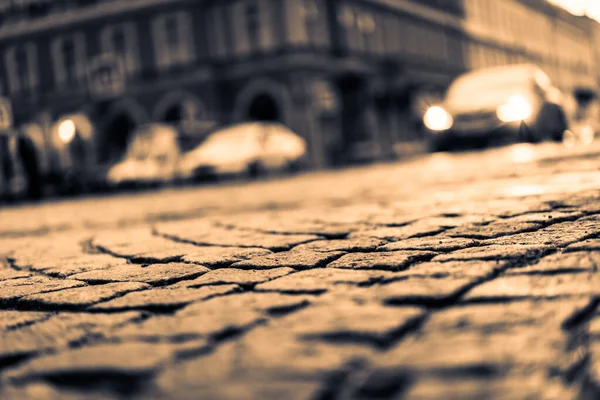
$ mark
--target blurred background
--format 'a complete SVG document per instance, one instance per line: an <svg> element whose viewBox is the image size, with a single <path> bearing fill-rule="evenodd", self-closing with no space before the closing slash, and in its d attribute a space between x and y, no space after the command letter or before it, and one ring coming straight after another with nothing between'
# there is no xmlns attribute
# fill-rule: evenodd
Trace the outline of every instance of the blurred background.
<svg viewBox="0 0 600 400"><path fill-rule="evenodd" d="M455 150L499 136L510 141L561 141L586 145L594 141L600 117L596 99L600 76L600 26L597 0L261 0L0 0L0 196L4 201L135 187L210 181L223 178L244 179L409 157L429 151Z"/></svg>

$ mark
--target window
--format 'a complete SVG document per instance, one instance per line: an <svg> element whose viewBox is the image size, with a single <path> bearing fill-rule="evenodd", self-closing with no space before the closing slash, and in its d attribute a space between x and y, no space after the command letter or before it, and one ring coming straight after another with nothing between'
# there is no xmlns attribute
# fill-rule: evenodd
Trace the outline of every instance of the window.
<svg viewBox="0 0 600 400"><path fill-rule="evenodd" d="M132 23L123 23L125 24L114 25L110 25L104 28L101 33L101 43L102 51L106 53L114 53L119 55L122 57L126 71L130 74L135 73L139 67L139 58L137 36L135 25Z"/></svg>
<svg viewBox="0 0 600 400"><path fill-rule="evenodd" d="M21 92L30 92L36 89L39 83L37 61L37 46L33 43L27 43L23 45L13 46L8 49L5 54L5 64L8 77L10 93L15 94Z"/></svg>
<svg viewBox="0 0 600 400"><path fill-rule="evenodd" d="M52 44L52 54L55 79L58 87L71 87L76 86L82 82L85 76L86 63L85 54L85 40L83 34L77 34L70 36L61 36L55 39Z"/></svg>
<svg viewBox="0 0 600 400"><path fill-rule="evenodd" d="M259 49L260 41L260 17L258 5L255 1L251 1L246 4L245 14L246 24L248 36L250 47L251 52L255 52Z"/></svg>
<svg viewBox="0 0 600 400"><path fill-rule="evenodd" d="M173 13L162 15L154 19L152 26L153 36L155 48L155 61L157 66L161 69L166 69L191 63L195 58L193 36L192 24L190 15L186 12L181 11Z"/></svg>
<svg viewBox="0 0 600 400"><path fill-rule="evenodd" d="M315 0L304 0L301 10L302 10L302 19L306 28L307 38L310 45L317 46L325 44L327 40L327 33L323 28L323 17L319 3Z"/></svg>

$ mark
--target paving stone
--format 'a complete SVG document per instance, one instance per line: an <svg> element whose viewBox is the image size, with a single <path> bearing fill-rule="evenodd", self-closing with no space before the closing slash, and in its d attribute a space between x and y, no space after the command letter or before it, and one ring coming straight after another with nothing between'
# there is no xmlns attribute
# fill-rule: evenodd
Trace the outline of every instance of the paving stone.
<svg viewBox="0 0 600 400"><path fill-rule="evenodd" d="M191 304L180 310L174 316L157 316L146 320L138 324L129 325L118 330L114 334L118 337L151 340L171 338L181 338L204 337L246 329L255 324L266 321L269 316L284 315L309 306L311 300L306 297L285 295L275 293L243 293L218 297L208 300Z"/></svg>
<svg viewBox="0 0 600 400"><path fill-rule="evenodd" d="M478 246L480 242L472 239L460 238L448 238L426 237L422 237L420 238L413 238L387 244L378 248L378 251L418 250L425 251L445 252L453 251L470 247L474 247Z"/></svg>
<svg viewBox="0 0 600 400"><path fill-rule="evenodd" d="M18 270L13 269L2 265L4 264L0 263L0 281L21 278L27 278L32 276L32 273L28 271Z"/></svg>
<svg viewBox="0 0 600 400"><path fill-rule="evenodd" d="M27 278L23 278L0 281L0 302L13 301L21 297L33 294L77 287L85 285L85 283L77 280L61 279L54 279L41 276L34 276Z"/></svg>
<svg viewBox="0 0 600 400"><path fill-rule="evenodd" d="M442 232L447 229L437 223L421 222L417 221L417 222L405 226L397 227L382 227L368 228L363 230L359 230L350 234L348 238L360 238L364 237L371 238L375 238L390 241L396 241L416 237L432 235Z"/></svg>
<svg viewBox="0 0 600 400"><path fill-rule="evenodd" d="M420 277L443 278L447 277L460 278L484 278L495 272L504 268L504 264L496 261L491 261L472 260L468 261L432 262L420 263L415 265L410 268L395 274L387 282L396 280L405 279L409 277Z"/></svg>
<svg viewBox="0 0 600 400"><path fill-rule="evenodd" d="M305 296L289 295L277 293L266 293L246 292L244 293L237 293L212 299L204 302L198 302L188 305L177 313L177 316L187 316L205 313L206 309L213 310L220 307L224 310L236 310L236 312L244 312L244 310L250 313L258 312L268 314L286 314L306 307L314 300L309 296Z"/></svg>
<svg viewBox="0 0 600 400"><path fill-rule="evenodd" d="M355 239L322 240L319 240L296 246L290 251L296 251L325 252L363 252L374 251L377 247L387 242L379 239L369 238Z"/></svg>
<svg viewBox="0 0 600 400"><path fill-rule="evenodd" d="M97 304L91 308L97 310L114 310L168 308L179 307L192 302L235 291L240 288L236 285L219 285L215 286L205 286L198 288L189 288L181 286L175 287L155 288L142 291L129 293L118 298Z"/></svg>
<svg viewBox="0 0 600 400"><path fill-rule="evenodd" d="M594 338L596 340L600 340L600 318L598 318L598 315L594 315L596 316L589 322L588 331Z"/></svg>
<svg viewBox="0 0 600 400"><path fill-rule="evenodd" d="M553 250L547 246L506 245L491 245L462 249L451 253L435 256L432 261L442 262L460 260L500 260L516 258L523 259L535 259L544 255Z"/></svg>
<svg viewBox="0 0 600 400"><path fill-rule="evenodd" d="M332 261L338 258L345 253L337 252L313 252L287 251L253 258L249 260L234 263L231 267L241 269L262 269L285 268L292 268L298 270L304 270L323 267Z"/></svg>
<svg viewBox="0 0 600 400"><path fill-rule="evenodd" d="M17 328L21 326L28 325L46 319L51 315L49 313L41 312L34 312L12 311L4 310L0 312L0 332L11 329Z"/></svg>
<svg viewBox="0 0 600 400"><path fill-rule="evenodd" d="M384 271L372 271L344 270L329 268L325 269L318 269L303 271L282 277L256 286L255 290L276 291L284 293L307 293L318 294L326 291L333 286L340 284L345 285L355 285L378 282L385 277L391 276L391 273Z"/></svg>
<svg viewBox="0 0 600 400"><path fill-rule="evenodd" d="M218 218L218 223L233 229L240 229L253 230L266 233L303 234L313 234L321 236L333 238L345 236L351 232L353 225L340 223L328 223L294 217L294 216L284 212L277 214L254 213L241 215L228 218Z"/></svg>
<svg viewBox="0 0 600 400"><path fill-rule="evenodd" d="M105 314L61 313L32 324L22 326L16 329L3 332L0 342L0 359L9 359L29 354L36 353L52 349L61 349L72 343L76 343L88 338L100 337L116 327L141 318L138 312L127 312L125 313Z"/></svg>
<svg viewBox="0 0 600 400"><path fill-rule="evenodd" d="M188 281L186 287L199 287L205 285L236 284L244 286L253 285L269 281L289 274L295 272L295 270L291 268L280 268L260 270L229 268L223 268L211 271L195 279Z"/></svg>
<svg viewBox="0 0 600 400"><path fill-rule="evenodd" d="M444 278L438 279L432 278L410 277L412 278L392 282L378 287L382 299L388 303L393 304L435 304L448 302L453 300L467 287L475 281L473 278Z"/></svg>
<svg viewBox="0 0 600 400"><path fill-rule="evenodd" d="M596 391L591 393L592 397L588 398L594 398L593 396L597 395L597 385L600 385L600 341L595 340L590 343L589 353L591 357L589 369L589 376L591 383L596 385Z"/></svg>
<svg viewBox="0 0 600 400"><path fill-rule="evenodd" d="M137 282L119 282L100 285L86 286L55 291L47 293L42 293L25 296L19 299L19 304L33 304L56 307L82 307L87 306L121 296L127 293L146 289L150 287L149 285Z"/></svg>
<svg viewBox="0 0 600 400"><path fill-rule="evenodd" d="M113 268L109 270L101 270L93 271L72 275L71 278L80 280L91 283L124 282L142 282L154 285L162 285L176 282L182 280L193 279L209 271L208 268L198 265L179 263L169 263L165 264L153 264L143 267L139 265L132 264Z"/></svg>
<svg viewBox="0 0 600 400"><path fill-rule="evenodd" d="M180 261L185 254L197 252L197 247L190 244L182 243L170 240L162 236L154 235L149 227L126 229L115 232L106 233L95 237L92 242L94 246L118 256L130 259L135 262L159 262Z"/></svg>
<svg viewBox="0 0 600 400"><path fill-rule="evenodd" d="M583 213L576 211L550 211L552 212L532 213L528 213L509 218L504 221L508 223L515 222L525 222L536 223L546 225L548 225L568 221L573 221L581 217L582 217Z"/></svg>
<svg viewBox="0 0 600 400"><path fill-rule="evenodd" d="M532 376L522 373L498 377L460 376L460 379L446 379L442 377L428 377L419 380L402 394L408 399L427 400L439 399L452 400L475 399L502 399L506 400L537 399L549 400L554 399L573 399L578 398L577 389L572 387L568 388L563 385L560 379L548 377L542 373L538 373Z"/></svg>
<svg viewBox="0 0 600 400"><path fill-rule="evenodd" d="M445 235L453 237L462 237L476 239L487 239L527 232L535 231L543 227L541 224L529 222L520 222L516 221L510 222L498 221L500 222L493 222L487 225L468 225L459 227L445 233Z"/></svg>
<svg viewBox="0 0 600 400"><path fill-rule="evenodd" d="M590 239L569 245L564 251L570 252L570 251L574 252L581 251L600 251L600 239Z"/></svg>
<svg viewBox="0 0 600 400"><path fill-rule="evenodd" d="M562 298L551 300L527 300L504 303L485 304L469 304L464 306L449 308L432 314L422 328L422 332L426 333L469 332L478 332L485 333L489 332L514 331L523 327L545 327L550 330L558 330L576 315L589 306L590 300L585 298L579 299Z"/></svg>
<svg viewBox="0 0 600 400"><path fill-rule="evenodd" d="M418 373L436 376L458 377L467 376L502 376L512 371L519 371L535 368L548 370L563 361L563 350L566 346L566 336L558 330L547 332L536 327L520 327L517 335L515 330L495 332L483 332L469 331L437 333L408 338L403 342L374 361L376 366L403 367Z"/></svg>
<svg viewBox="0 0 600 400"><path fill-rule="evenodd" d="M259 326L251 331L237 342L224 343L213 352L203 357L187 360L161 372L156 381L160 393L164 393L168 397L174 393L177 398L186 399L211 398L226 399L304 399L315 398L327 373L341 366L353 356L370 352L367 348L356 346L346 346L339 348L308 342L295 341L288 336L278 337L277 345L273 345L272 332ZM263 397L265 392L261 391L258 397L252 389L253 383L264 384L268 388L268 382L281 382L286 389L283 396ZM235 390L231 393L222 389L234 385ZM248 391L243 391L244 386Z"/></svg>
<svg viewBox="0 0 600 400"><path fill-rule="evenodd" d="M559 253L550 255L541 259L538 263L522 268L512 269L506 272L510 274L552 274L572 272L598 272L598 265L600 265L600 252L574 252L572 253Z"/></svg>
<svg viewBox="0 0 600 400"><path fill-rule="evenodd" d="M93 377L99 375L121 375L124 379L139 376L145 376L151 373L171 357L171 347L164 345L158 346L153 344L126 342L122 343L101 344L86 346L79 348L66 350L56 354L45 355L29 361L8 373L7 379L15 381L57 378L65 376L76 377Z"/></svg>
<svg viewBox="0 0 600 400"><path fill-rule="evenodd" d="M328 268L352 269L361 270L380 270L399 271L407 268L412 264L419 261L429 260L434 257L437 253L421 251L397 251L395 252L354 253L345 255L333 262L327 265Z"/></svg>
<svg viewBox="0 0 600 400"><path fill-rule="evenodd" d="M226 229L209 224L202 220L187 220L170 223L161 224L157 227L157 231L164 235L200 245L234 246L237 247L260 247L272 250L285 250L296 245L318 239L320 237L313 235L295 235L271 234L245 230Z"/></svg>
<svg viewBox="0 0 600 400"><path fill-rule="evenodd" d="M197 312L191 313L187 311L183 314L176 314L172 316L156 316L136 324L129 325L113 332L114 337L142 340L186 339L231 333L231 332L242 331L255 324L265 321L267 317L259 312L250 310L246 308L240 309L223 309L221 302L211 302L207 300L205 306L200 310L196 307Z"/></svg>
<svg viewBox="0 0 600 400"><path fill-rule="evenodd" d="M499 299L524 298L544 298L562 296L581 296L598 295L600 292L600 278L597 274L585 273L569 273L571 274L548 275L511 275L499 277L474 288L465 296L465 300L472 301Z"/></svg>
<svg viewBox="0 0 600 400"><path fill-rule="evenodd" d="M53 385L35 381L27 384L7 385L0 387L0 398L5 399L36 400L106 400L107 394L101 391L94 393L88 390L84 391L79 391L62 388L58 388Z"/></svg>
<svg viewBox="0 0 600 400"><path fill-rule="evenodd" d="M126 260L120 259L104 254L80 254L76 256L53 256L44 254L39 257L15 258L14 261L18 266L23 267L49 275L61 277L67 277L74 274L95 270L108 269L122 265L126 265Z"/></svg>
<svg viewBox="0 0 600 400"><path fill-rule="evenodd" d="M303 339L322 340L329 341L333 343L361 343L374 346L384 346L401 337L402 333L424 315L424 311L417 307L386 307L380 304L371 302L363 304L358 304L351 301L340 301L327 305L311 306L284 318L281 327Z"/></svg>
<svg viewBox="0 0 600 400"><path fill-rule="evenodd" d="M555 224L537 231L524 233L493 239L485 242L494 245L508 246L517 245L542 246L555 246L562 247L573 243L578 242L600 233L600 225L594 221L589 221L579 220L572 222L566 222Z"/></svg>
<svg viewBox="0 0 600 400"><path fill-rule="evenodd" d="M222 246L195 246L195 251L187 253L182 256L182 261L199 264L213 268L224 267L236 262L266 255L271 254L270 250L258 248L220 247Z"/></svg>

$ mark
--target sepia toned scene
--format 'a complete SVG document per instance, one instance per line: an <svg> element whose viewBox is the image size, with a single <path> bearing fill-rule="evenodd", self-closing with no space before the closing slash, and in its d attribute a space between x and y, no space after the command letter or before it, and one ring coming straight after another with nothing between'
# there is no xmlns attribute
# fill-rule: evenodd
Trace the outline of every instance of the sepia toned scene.
<svg viewBox="0 0 600 400"><path fill-rule="evenodd" d="M277 400L508 399L600 399L600 0L0 0L0 400L123 399Z"/></svg>

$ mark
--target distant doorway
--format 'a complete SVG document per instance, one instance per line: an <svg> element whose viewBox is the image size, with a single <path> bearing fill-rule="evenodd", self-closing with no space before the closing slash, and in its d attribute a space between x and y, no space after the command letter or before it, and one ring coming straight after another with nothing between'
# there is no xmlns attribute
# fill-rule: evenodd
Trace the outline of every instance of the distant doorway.
<svg viewBox="0 0 600 400"><path fill-rule="evenodd" d="M281 121L281 113L276 101L271 95L262 93L256 96L250 103L247 113L247 119L253 121Z"/></svg>
<svg viewBox="0 0 600 400"><path fill-rule="evenodd" d="M184 118L184 112L183 107L179 104L172 106L166 110L163 120L168 123L177 124L181 122Z"/></svg>
<svg viewBox="0 0 600 400"><path fill-rule="evenodd" d="M101 142L99 148L99 160L104 163L119 161L124 156L131 136L137 125L133 118L128 113L122 113L115 116L109 123L106 128Z"/></svg>

